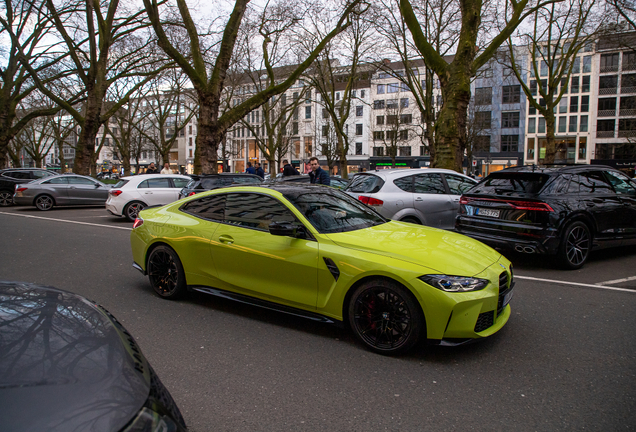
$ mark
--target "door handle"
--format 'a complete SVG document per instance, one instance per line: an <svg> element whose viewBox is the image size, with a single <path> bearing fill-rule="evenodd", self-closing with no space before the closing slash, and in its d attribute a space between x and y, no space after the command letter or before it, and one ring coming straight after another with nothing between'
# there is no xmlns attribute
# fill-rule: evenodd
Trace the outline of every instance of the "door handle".
<svg viewBox="0 0 636 432"><path fill-rule="evenodd" d="M153 192L148 192L150 191L146 192L143 193L147 194L153 194Z"/></svg>
<svg viewBox="0 0 636 432"><path fill-rule="evenodd" d="M222 235L219 237L219 241L222 243L227 244L233 244L234 240L233 237L232 237L228 235Z"/></svg>
<svg viewBox="0 0 636 432"><path fill-rule="evenodd" d="M424 200L420 197L419 197L414 200L416 201L422 201Z"/></svg>

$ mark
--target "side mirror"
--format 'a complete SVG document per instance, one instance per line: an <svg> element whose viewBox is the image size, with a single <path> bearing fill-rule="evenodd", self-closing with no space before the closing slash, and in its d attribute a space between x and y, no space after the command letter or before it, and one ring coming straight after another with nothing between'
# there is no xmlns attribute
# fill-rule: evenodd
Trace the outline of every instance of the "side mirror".
<svg viewBox="0 0 636 432"><path fill-rule="evenodd" d="M100 187L100 184L99 183L95 183L95 186L93 187L98 188Z"/></svg>
<svg viewBox="0 0 636 432"><path fill-rule="evenodd" d="M296 228L293 223L285 222L272 222L269 226L269 230L270 234L278 236L285 236L296 237Z"/></svg>

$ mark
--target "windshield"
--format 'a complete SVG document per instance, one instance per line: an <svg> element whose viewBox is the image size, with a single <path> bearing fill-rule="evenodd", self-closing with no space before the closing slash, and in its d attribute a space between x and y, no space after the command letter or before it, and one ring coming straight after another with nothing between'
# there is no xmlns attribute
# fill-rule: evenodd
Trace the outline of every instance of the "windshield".
<svg viewBox="0 0 636 432"><path fill-rule="evenodd" d="M284 195L309 221L320 233L330 233L352 231L382 224L388 222L374 211L345 194L340 195L323 193L319 193L312 191L312 192Z"/></svg>
<svg viewBox="0 0 636 432"><path fill-rule="evenodd" d="M483 181L470 190L470 194L499 194L507 192L538 193L546 183L550 176L545 174L518 172L509 172L507 173L494 173L490 175Z"/></svg>
<svg viewBox="0 0 636 432"><path fill-rule="evenodd" d="M345 190L348 192L357 193L375 193L379 191L382 187L384 183L384 180L377 176L368 174L359 174L354 176Z"/></svg>

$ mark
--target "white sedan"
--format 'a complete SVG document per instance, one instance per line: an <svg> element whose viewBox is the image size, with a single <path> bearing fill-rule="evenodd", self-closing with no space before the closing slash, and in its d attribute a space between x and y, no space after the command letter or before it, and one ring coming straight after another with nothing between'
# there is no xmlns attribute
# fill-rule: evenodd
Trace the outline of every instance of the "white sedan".
<svg viewBox="0 0 636 432"><path fill-rule="evenodd" d="M118 183L109 192L109 196L106 202L106 209L113 215L126 217L130 221L134 221L141 210L149 206L164 205L177 200L180 190L187 185L191 178L187 176L172 174L167 175L157 174L144 174L134 176L122 177Z"/></svg>

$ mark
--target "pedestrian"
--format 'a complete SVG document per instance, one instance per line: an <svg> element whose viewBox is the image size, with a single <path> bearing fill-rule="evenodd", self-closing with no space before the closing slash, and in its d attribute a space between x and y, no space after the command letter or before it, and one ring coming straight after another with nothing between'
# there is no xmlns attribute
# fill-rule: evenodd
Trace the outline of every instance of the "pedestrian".
<svg viewBox="0 0 636 432"><path fill-rule="evenodd" d="M251 174L255 174L256 172L254 167L253 167L251 162L247 162L247 170L246 168L245 173Z"/></svg>
<svg viewBox="0 0 636 432"><path fill-rule="evenodd" d="M283 160L283 166L284 164L283 171L283 177L291 176L296 175L300 175L300 174L297 169L290 164L289 164L288 160Z"/></svg>
<svg viewBox="0 0 636 432"><path fill-rule="evenodd" d="M161 171L161 174L173 174L173 172L170 168L170 165L167 161L164 165L164 167Z"/></svg>
<svg viewBox="0 0 636 432"><path fill-rule="evenodd" d="M261 178L262 179L264 179L265 175L265 173L259 162L256 162L255 165L255 174Z"/></svg>
<svg viewBox="0 0 636 432"><path fill-rule="evenodd" d="M310 183L315 184L320 184L330 186L330 178L328 172L322 169L319 164L318 158L314 156L309 159L311 170L313 170L309 173L310 179Z"/></svg>
<svg viewBox="0 0 636 432"><path fill-rule="evenodd" d="M154 162L151 162L145 172L147 174L158 174L159 172L159 171L155 166Z"/></svg>

